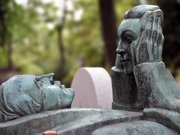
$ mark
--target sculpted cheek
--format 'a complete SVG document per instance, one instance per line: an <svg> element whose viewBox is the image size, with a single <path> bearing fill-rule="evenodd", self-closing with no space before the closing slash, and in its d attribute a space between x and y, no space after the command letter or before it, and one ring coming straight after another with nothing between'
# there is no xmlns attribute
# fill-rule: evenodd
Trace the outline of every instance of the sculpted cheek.
<svg viewBox="0 0 180 135"><path fill-rule="evenodd" d="M135 41L131 43L130 48L131 55L133 67L134 66L137 64L136 57L136 51L138 43L138 39L136 40Z"/></svg>

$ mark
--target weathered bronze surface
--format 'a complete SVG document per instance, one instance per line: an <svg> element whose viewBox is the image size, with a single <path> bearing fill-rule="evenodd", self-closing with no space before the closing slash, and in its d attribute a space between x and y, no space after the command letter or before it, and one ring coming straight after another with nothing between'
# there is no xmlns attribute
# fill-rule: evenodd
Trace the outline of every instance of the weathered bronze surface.
<svg viewBox="0 0 180 135"><path fill-rule="evenodd" d="M147 94L146 97L140 97L142 96L141 93L137 87L137 80L135 74L133 70L137 65L149 62L152 63L156 62L160 62L162 59L161 54L162 56L162 49L164 38L162 32L162 28L163 14L159 7L154 5L141 5L135 7L125 13L124 19L121 23L118 29L119 42L116 51L116 60L115 65L112 69L113 94L114 101L113 102L113 108L125 109L130 110L134 110L143 109L146 105L147 101L141 101L145 98L147 99ZM143 98L141 99L138 98Z"/></svg>
<svg viewBox="0 0 180 135"><path fill-rule="evenodd" d="M11 78L0 86L0 122L7 121L18 118L23 116L41 112L44 111L57 109L70 107L74 96L74 91L65 87L64 85L61 85L59 81L54 81L53 76L55 75L52 73L50 74L40 76L26 75L18 75Z"/></svg>

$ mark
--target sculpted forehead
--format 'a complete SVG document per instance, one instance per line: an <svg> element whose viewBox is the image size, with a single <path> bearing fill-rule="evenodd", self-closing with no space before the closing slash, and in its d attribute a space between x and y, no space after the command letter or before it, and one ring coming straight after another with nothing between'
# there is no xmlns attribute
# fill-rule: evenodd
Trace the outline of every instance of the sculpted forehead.
<svg viewBox="0 0 180 135"><path fill-rule="evenodd" d="M118 35L120 36L123 32L127 30L132 31L137 34L137 37L140 33L140 29L141 27L140 23L140 19L126 19L122 21L118 29Z"/></svg>

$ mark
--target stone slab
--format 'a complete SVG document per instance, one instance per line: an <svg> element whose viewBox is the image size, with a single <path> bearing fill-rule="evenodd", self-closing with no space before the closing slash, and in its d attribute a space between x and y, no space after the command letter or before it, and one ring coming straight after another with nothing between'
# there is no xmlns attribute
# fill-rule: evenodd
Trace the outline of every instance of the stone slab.
<svg viewBox="0 0 180 135"><path fill-rule="evenodd" d="M158 123L149 121L144 121L142 120L140 121L126 122L103 127L99 129L98 129L91 134L93 135L178 135L177 133L170 129Z"/></svg>
<svg viewBox="0 0 180 135"><path fill-rule="evenodd" d="M142 111L144 112L143 118L144 116L144 119L146 119L150 120L155 121L164 125L176 131L180 134L180 113L178 112L173 111L169 110L162 109L158 108L146 108Z"/></svg>
<svg viewBox="0 0 180 135"><path fill-rule="evenodd" d="M131 112L117 110L95 109L77 109L73 108L75 109L67 109L52 111L48 111L37 114L27 116L14 120L8 122L4 122L0 123L0 135L42 135L42 132L49 130L57 131L58 135L75 135L84 134L88 135L89 134L96 129L106 125L117 123L125 121L130 121L137 120L141 119L143 113Z"/></svg>

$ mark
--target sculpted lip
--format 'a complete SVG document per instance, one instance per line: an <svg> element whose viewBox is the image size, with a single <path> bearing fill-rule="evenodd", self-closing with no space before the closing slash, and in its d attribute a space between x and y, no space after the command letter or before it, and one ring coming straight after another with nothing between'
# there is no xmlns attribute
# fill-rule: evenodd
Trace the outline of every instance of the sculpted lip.
<svg viewBox="0 0 180 135"><path fill-rule="evenodd" d="M120 61L124 62L122 63L127 62L129 61L129 59L124 59Z"/></svg>

